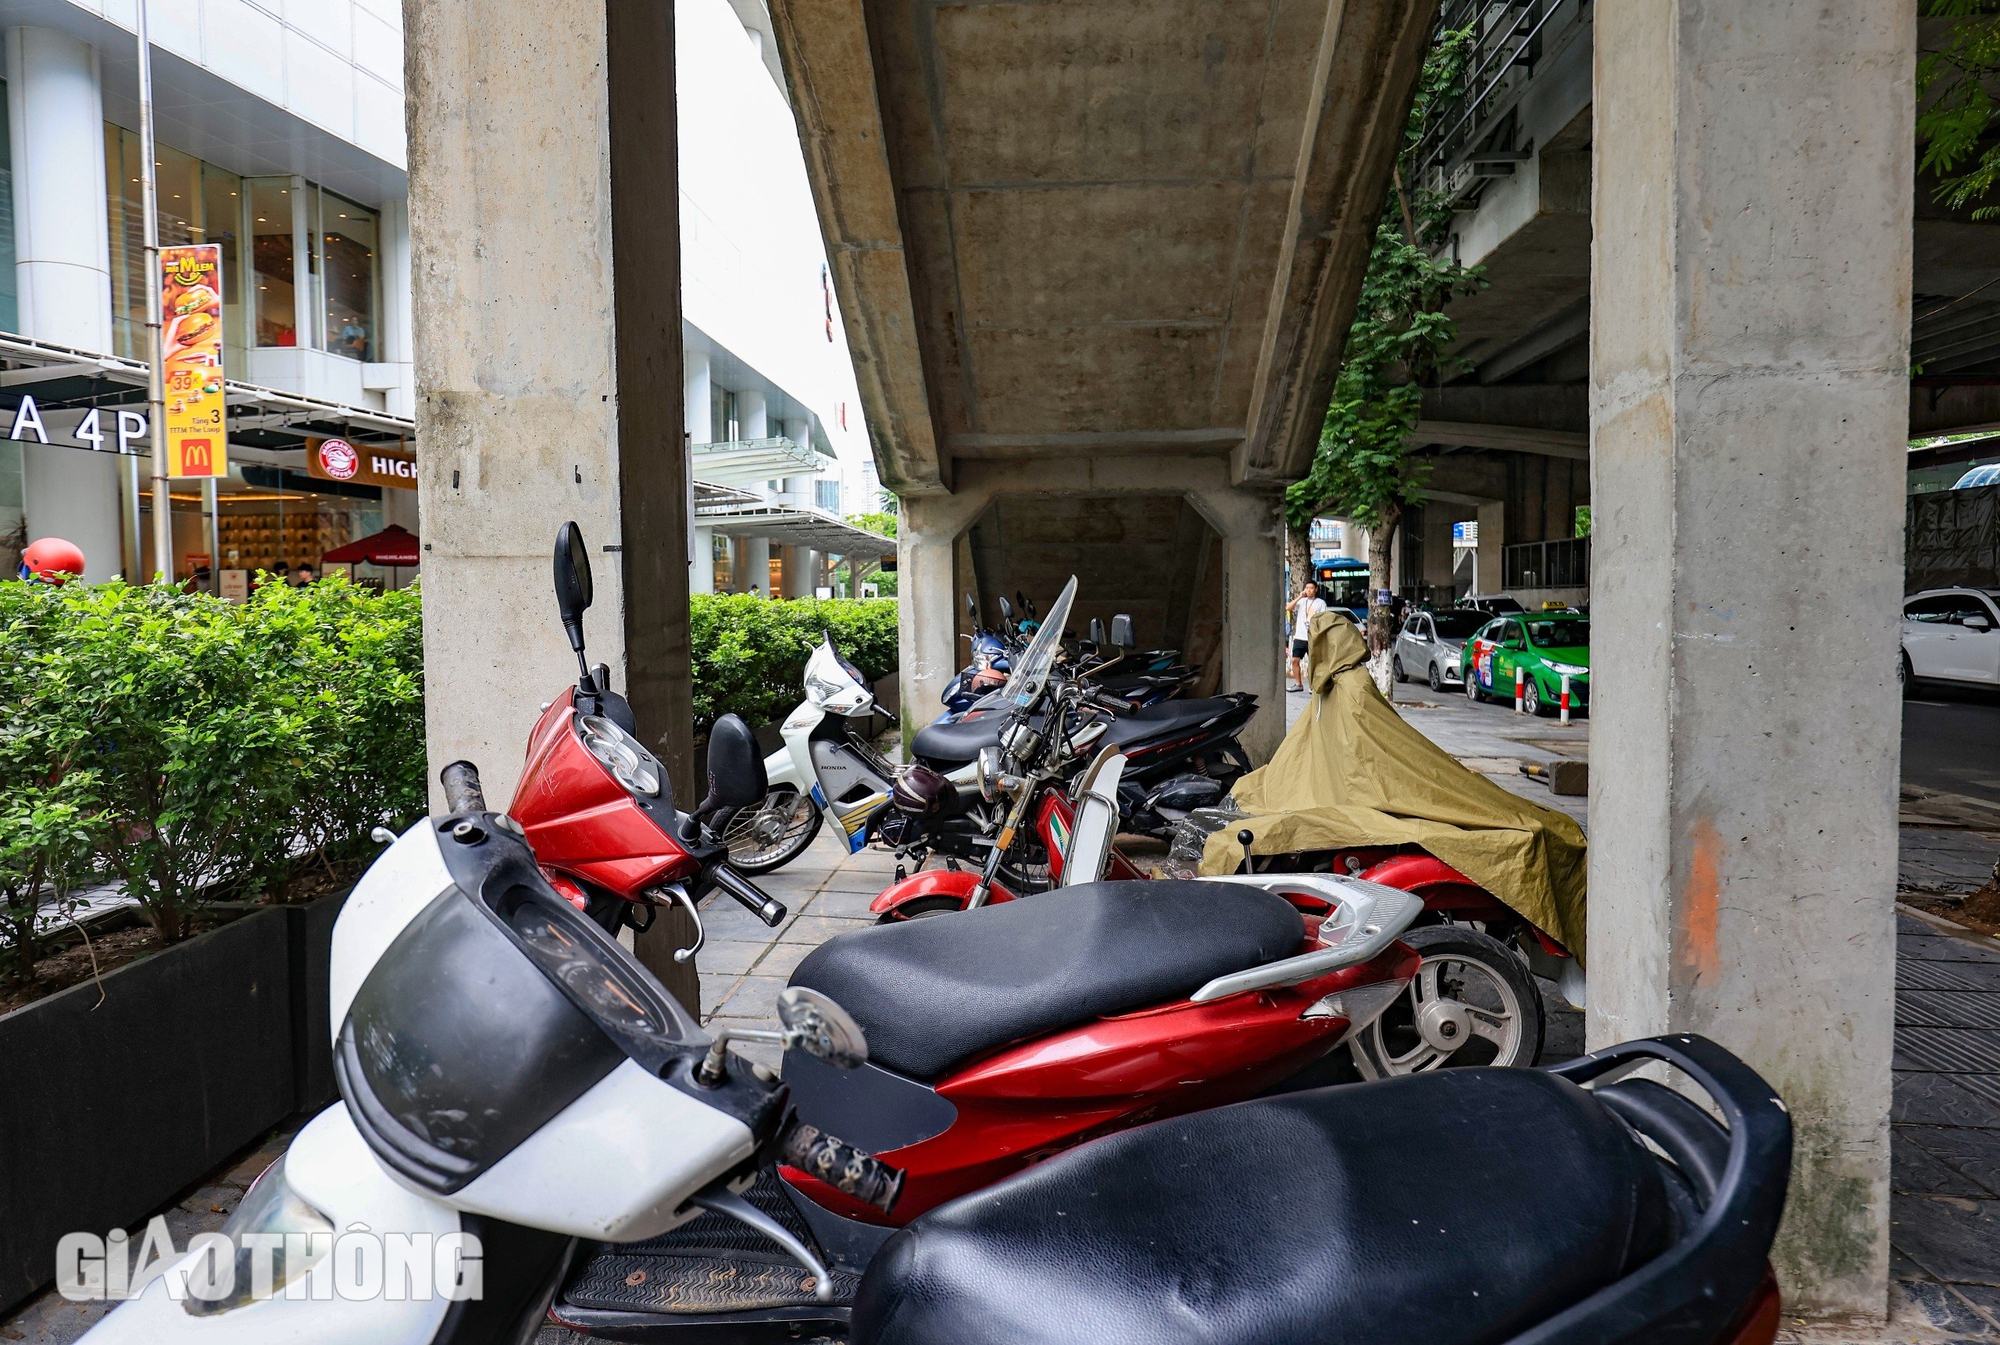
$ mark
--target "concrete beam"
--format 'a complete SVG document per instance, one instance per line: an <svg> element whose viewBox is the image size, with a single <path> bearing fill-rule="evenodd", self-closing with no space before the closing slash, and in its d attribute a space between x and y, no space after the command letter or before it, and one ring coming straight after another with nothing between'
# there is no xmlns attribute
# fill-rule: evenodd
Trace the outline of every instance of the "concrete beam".
<svg viewBox="0 0 2000 1345"><path fill-rule="evenodd" d="M1590 775L1589 1044L1676 1030L1708 1034L1746 1059L1784 1096L1796 1130L1791 1187L1774 1260L1790 1314L1883 1318L1889 1254L1889 1125L1900 712L1896 685L1911 286L1916 0L1811 7L1685 0L1597 6L1592 353L1594 757L1613 766ZM1813 669L1812 695L1797 694L1799 669Z"/></svg>
<svg viewBox="0 0 2000 1345"><path fill-rule="evenodd" d="M1312 85L1271 298L1263 327L1245 442L1235 457L1234 474L1239 483L1284 484L1306 473L1316 448L1376 224L1402 138L1410 96L1435 20L1438 0L1380 0L1376 3L1328 5L1315 60Z"/></svg>
<svg viewBox="0 0 2000 1345"><path fill-rule="evenodd" d="M1497 450L1524 452L1586 462L1590 457L1587 432L1523 428L1472 423L1424 420L1416 425L1408 441L1411 446L1450 445Z"/></svg>
<svg viewBox="0 0 2000 1345"><path fill-rule="evenodd" d="M1913 383L1909 391L1908 432L1911 439L1934 435L1970 432L2000 428L2000 384L1983 383L1936 386Z"/></svg>
<svg viewBox="0 0 2000 1345"><path fill-rule="evenodd" d="M773 0L771 15L794 109L877 468L883 486L903 497L947 489L947 465L940 462L899 210L872 61L868 22L861 0Z"/></svg>

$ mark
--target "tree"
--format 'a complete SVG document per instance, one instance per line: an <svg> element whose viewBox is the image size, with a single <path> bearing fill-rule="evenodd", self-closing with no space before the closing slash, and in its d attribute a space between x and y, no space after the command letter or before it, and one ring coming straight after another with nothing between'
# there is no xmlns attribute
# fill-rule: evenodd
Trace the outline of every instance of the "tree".
<svg viewBox="0 0 2000 1345"><path fill-rule="evenodd" d="M1938 48L1921 54L1917 65L1918 143L1922 150L1920 168L1938 174L1937 200L1958 210L1986 199L2000 180L2000 138L1992 135L2000 115L2000 107L1988 85L2000 70L2000 25L1993 21L2000 12L2000 0L1925 0L1923 11L1927 17L1955 19ZM2000 218L2000 205L1979 205L1971 212L1974 219Z"/></svg>
<svg viewBox="0 0 2000 1345"><path fill-rule="evenodd" d="M1421 501L1429 467L1407 455L1407 442L1419 418L1422 390L1459 366L1445 355L1456 338L1456 323L1442 310L1452 295L1472 293L1482 282L1479 272L1438 253L1448 235L1450 208L1435 192L1407 187L1406 174L1432 108L1460 89L1469 30L1442 34L1425 62L1406 125L1403 149L1372 243L1364 280L1311 472L1287 490L1288 523L1301 529L1322 512L1343 515L1369 531L1370 605L1368 635L1378 683L1387 686L1387 649L1393 637L1389 609L1379 598L1389 588L1391 549L1406 506Z"/></svg>

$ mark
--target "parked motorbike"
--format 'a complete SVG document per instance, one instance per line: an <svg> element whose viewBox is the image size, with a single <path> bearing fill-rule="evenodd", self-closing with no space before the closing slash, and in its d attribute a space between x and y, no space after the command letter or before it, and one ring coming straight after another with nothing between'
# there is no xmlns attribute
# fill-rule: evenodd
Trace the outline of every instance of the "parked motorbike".
<svg viewBox="0 0 2000 1345"><path fill-rule="evenodd" d="M474 1305L337 1299L321 1291L258 1301L249 1273L234 1296L185 1308L153 1289L106 1320L98 1340L524 1341L509 1331L541 1317L620 1339L713 1338L720 1326L769 1336L842 1328L861 1271L885 1237L926 1210L1102 1132L1255 1095L1326 1054L1401 990L1417 961L1395 938L1419 906L1404 894L1327 876L1084 886L1051 898L1026 921L1011 908L837 936L807 957L778 1001L783 1031L702 1030L628 951L548 882L512 817L485 811L476 770L458 762L446 773L450 816L418 823L388 849L358 884L334 929L329 1014L343 1104L316 1117L246 1199L226 1233L478 1233L488 1296ZM765 781L746 735L712 746L711 789L697 816L760 797ZM775 1041L786 1049L785 1084L730 1054L731 1040ZM311 1246L280 1259L277 1286L335 1271ZM857 1124L893 1164L832 1136Z"/></svg>
<svg viewBox="0 0 2000 1345"><path fill-rule="evenodd" d="M899 769L872 745L877 715L894 724L896 718L878 705L869 681L844 658L828 634L807 662L803 680L805 697L781 725L782 745L765 760L769 791L758 805L730 811L717 821L737 870L754 875L772 872L800 856L818 835L825 820L832 822L850 853L861 850L871 837L873 819L887 801Z"/></svg>
<svg viewBox="0 0 2000 1345"><path fill-rule="evenodd" d="M1128 760L1119 792L1124 827L1144 834L1165 835L1175 817L1172 813L1215 802L1251 765L1236 735L1257 711L1256 696L1243 692L1199 700L1170 700L1138 710L1094 687L1087 668L1081 676L1063 675L1084 685L1090 715L1103 724L1100 746L1116 746ZM976 763L983 748L1000 748L1002 733L1022 715L1020 669L1030 652L1025 651L1016 660L1008 683L958 720L935 722L914 734L910 749L915 762L945 775ZM1072 577L1028 648L1039 649L1046 665L1034 681L1037 696L1056 672L1062 629L1074 600L1076 580Z"/></svg>
<svg viewBox="0 0 2000 1345"><path fill-rule="evenodd" d="M784 921L786 908L745 881L730 863L715 820L743 801L714 792L718 766L755 754L755 741L742 719L727 714L711 730L709 757L712 802L690 815L677 812L664 766L637 738L631 706L610 688L607 670L587 665L583 620L594 593L587 549L575 522L560 528L554 552L554 584L559 615L580 669L579 682L546 705L529 738L527 757L508 815L533 847L543 871L558 893L614 935L622 926L649 929L659 907L677 903L695 920L696 943L678 954L681 961L693 957L701 942L698 902L712 890L724 891L773 927Z"/></svg>
<svg viewBox="0 0 2000 1345"><path fill-rule="evenodd" d="M1516 1345L1771 1345L1780 1324L1781 1299L1768 1260L1787 1194L1792 1129L1783 1101L1744 1063L1704 1038L1681 1035L1625 1043L1546 1071L1467 1070L1248 1102L1106 1137L931 1213L885 1243L860 1286L852 1318L852 1345L1198 1345L1290 1345L1324 1341L1512 1342ZM1722 1122L1679 1093L1621 1072L1660 1062L1677 1067L1707 1095Z"/></svg>
<svg viewBox="0 0 2000 1345"><path fill-rule="evenodd" d="M1292 1094L1188 1116L1193 1091L1244 1097L1268 1076L1215 1068L1204 1091L1162 1081L1211 1044L1257 1039L1272 1066L1344 1035L1389 978L1363 979L1369 967L1412 961L1385 932L1414 902L1325 875L1280 881L1340 893L1342 910L1288 959L1242 955L1293 909L1257 882L1153 885L1116 912L1121 884L1080 888L1053 947L1045 925L1001 931L1023 906L840 936L807 959L780 1001L782 1032L706 1034L616 941L552 890L505 817L473 808L476 773L458 772L451 815L411 827L361 880L336 925L329 973L341 1103L311 1121L230 1218L235 1283L221 1297L171 1297L174 1277L213 1278L215 1250L198 1250L93 1329L92 1345L265 1342L444 1345L531 1340L544 1321L620 1340L781 1340L850 1330L857 1345L1318 1340L1331 1320L1371 1338L1574 1342L1663 1340L1769 1345L1779 1308L1765 1262L1784 1202L1790 1130L1781 1102L1741 1063L1697 1037L1629 1043L1548 1072L1475 1071ZM480 1239L481 1296L336 1293L335 1230ZM1612 1077L1649 1059L1675 1064L1709 1094L1729 1129L1660 1084ZM731 1055L729 1040L757 1035L786 1047L784 1084ZM901 1171L809 1120L814 1108L842 1114L906 1164ZM249 1234L281 1248L259 1298ZM1173 1112L1183 1116L1060 1153L1095 1134ZM849 986L857 1013L806 982ZM1143 939L1118 937L1149 910L1159 918ZM710 804L749 792L721 776ZM946 1198L1014 1174L971 1201Z"/></svg>

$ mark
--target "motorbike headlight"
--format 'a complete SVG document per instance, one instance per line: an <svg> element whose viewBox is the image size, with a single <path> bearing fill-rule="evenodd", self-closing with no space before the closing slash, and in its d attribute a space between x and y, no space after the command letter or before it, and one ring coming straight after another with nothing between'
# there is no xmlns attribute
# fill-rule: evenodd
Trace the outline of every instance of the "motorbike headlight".
<svg viewBox="0 0 2000 1345"><path fill-rule="evenodd" d="M587 749L628 790L651 797L658 796L661 786L661 765L646 748L622 728L603 716L585 715L579 719L579 734Z"/></svg>
<svg viewBox="0 0 2000 1345"><path fill-rule="evenodd" d="M183 1302L184 1310L193 1316L217 1315L273 1296L307 1272L331 1250L335 1234L332 1222L298 1196L286 1180L282 1156L253 1184L221 1231L235 1250L235 1276L230 1293L214 1300L189 1295ZM259 1272L268 1267L268 1280L258 1284Z"/></svg>
<svg viewBox="0 0 2000 1345"><path fill-rule="evenodd" d="M998 747L988 745L980 749L976 761L977 780L982 796L989 802L998 802L1004 793L1002 756Z"/></svg>
<svg viewBox="0 0 2000 1345"><path fill-rule="evenodd" d="M849 688L844 681L837 681L821 677L809 668L805 677L805 689L809 698L816 704L824 707L833 701L840 699Z"/></svg>

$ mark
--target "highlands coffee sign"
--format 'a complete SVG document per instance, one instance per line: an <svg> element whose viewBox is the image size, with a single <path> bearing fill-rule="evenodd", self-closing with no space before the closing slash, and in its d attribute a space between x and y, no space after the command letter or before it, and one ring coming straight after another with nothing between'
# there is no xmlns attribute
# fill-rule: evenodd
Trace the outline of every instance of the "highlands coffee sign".
<svg viewBox="0 0 2000 1345"><path fill-rule="evenodd" d="M352 484L413 490L417 488L415 454L405 448L389 446L357 445L343 438L307 438L307 475L318 479Z"/></svg>

